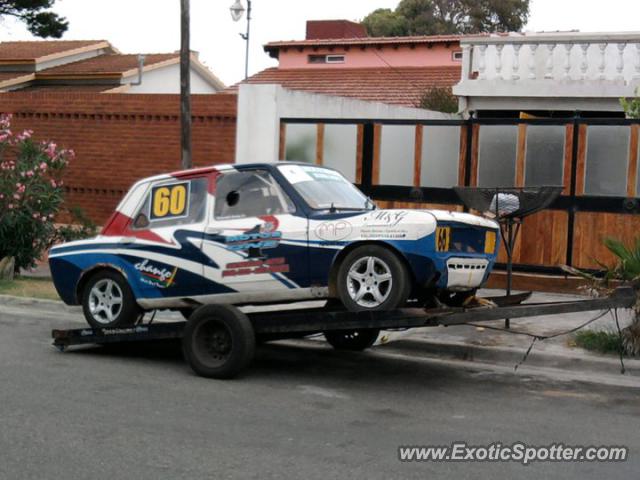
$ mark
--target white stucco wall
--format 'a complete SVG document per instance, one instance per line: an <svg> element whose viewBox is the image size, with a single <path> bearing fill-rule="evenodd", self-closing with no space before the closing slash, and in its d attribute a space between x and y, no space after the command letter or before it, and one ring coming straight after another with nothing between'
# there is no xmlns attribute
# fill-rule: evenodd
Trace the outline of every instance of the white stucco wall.
<svg viewBox="0 0 640 480"><path fill-rule="evenodd" d="M305 118L384 119L456 119L460 116L430 111L422 109L400 107L381 103L288 90L278 85L261 85L243 84L239 86L236 140L236 163L269 162L278 161L281 118Z"/></svg>
<svg viewBox="0 0 640 480"><path fill-rule="evenodd" d="M178 63L146 72L144 72L143 77L142 84L137 86L132 86L124 93L137 94L151 93L154 94L176 94L180 93L180 67ZM194 69L192 67L191 74L191 90L193 94L207 94L216 93L217 90ZM123 84L137 81L138 77L137 73L134 75L123 79Z"/></svg>

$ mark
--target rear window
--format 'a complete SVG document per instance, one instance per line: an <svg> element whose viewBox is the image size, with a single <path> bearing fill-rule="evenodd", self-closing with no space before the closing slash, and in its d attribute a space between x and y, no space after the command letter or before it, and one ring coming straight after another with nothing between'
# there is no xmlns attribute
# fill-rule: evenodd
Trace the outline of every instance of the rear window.
<svg viewBox="0 0 640 480"><path fill-rule="evenodd" d="M144 201L134 218L133 229L140 229L189 224L201 222L204 218L206 208L207 178L194 178L196 179L163 181L152 184L147 193Z"/></svg>

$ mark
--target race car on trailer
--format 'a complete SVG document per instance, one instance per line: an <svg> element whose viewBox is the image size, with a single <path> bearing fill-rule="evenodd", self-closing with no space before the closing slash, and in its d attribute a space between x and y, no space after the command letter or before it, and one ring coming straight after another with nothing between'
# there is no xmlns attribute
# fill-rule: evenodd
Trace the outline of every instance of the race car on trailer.
<svg viewBox="0 0 640 480"><path fill-rule="evenodd" d="M273 164L228 165L185 171L143 179L133 186L96 238L57 245L50 250L49 260L54 283L61 298L69 305L82 304L87 323L96 328L132 325L143 311L162 309L182 310L186 316L200 304L258 304L336 298L349 310L391 310L403 305L408 299L438 297L446 302L462 300L485 282L493 266L498 248L498 225L491 220L464 213L429 210L377 209L372 202L336 170L307 164L284 162Z"/></svg>
<svg viewBox="0 0 640 480"><path fill-rule="evenodd" d="M421 327L630 306L635 300L635 292L623 289L608 298L551 304L519 305L528 295L495 298L494 308L482 309L468 301L487 279L497 257L499 227L494 221L465 213L425 210L379 209L336 170L306 164L282 162L204 168L148 178L135 184L96 238L54 246L48 257L56 289L66 304L81 304L90 329L53 330L54 343L60 350L72 345L180 338L187 361L199 375L226 379L239 373L251 360L257 340L299 337L322 332L333 347L341 349L364 350L374 343L381 329ZM238 305L269 304L328 298L325 308L304 308L287 311L242 313ZM152 324L143 322L144 312L159 309L179 310L189 319L185 322Z"/></svg>

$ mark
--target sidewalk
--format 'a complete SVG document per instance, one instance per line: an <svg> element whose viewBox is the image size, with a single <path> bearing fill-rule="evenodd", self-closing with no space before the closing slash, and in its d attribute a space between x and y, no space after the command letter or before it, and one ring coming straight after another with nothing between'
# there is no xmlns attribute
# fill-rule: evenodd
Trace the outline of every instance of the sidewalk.
<svg viewBox="0 0 640 480"><path fill-rule="evenodd" d="M483 322L482 327L470 326L466 325L415 329L404 332L394 332L388 335L389 343L381 348L391 350L401 350L417 355L452 358L458 360L497 363L514 367L522 360L533 339L529 336L516 334L513 332L523 332L534 335L546 336L568 331L584 323L603 312L585 312L559 315L525 318L512 320L510 332L497 331L485 327L504 328L504 321ZM619 359L616 355L606 355L588 351L578 347L571 346L572 334L541 341L536 341L524 365L575 370L586 370L616 375L620 373L621 367ZM543 293L534 293L528 302L543 302L564 301L585 298L574 295ZM617 332L615 322L611 314L607 314L584 328L595 330L607 330ZM640 359L624 358L626 373L640 377ZM621 329L631 322L630 312L618 311ZM482 296L502 295L500 290L483 290L478 293Z"/></svg>

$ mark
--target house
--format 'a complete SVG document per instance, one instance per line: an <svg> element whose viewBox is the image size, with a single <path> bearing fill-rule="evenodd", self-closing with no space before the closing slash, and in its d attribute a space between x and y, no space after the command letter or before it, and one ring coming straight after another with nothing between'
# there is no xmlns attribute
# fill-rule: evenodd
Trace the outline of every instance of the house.
<svg viewBox="0 0 640 480"><path fill-rule="evenodd" d="M433 87L451 87L459 82L462 60L462 52L459 45L461 37L457 35L381 38L368 37L362 25L344 20L307 21L307 34L305 40L279 41L270 42L264 46L265 52L279 62L277 67L267 69L247 79L244 83L255 84L278 84L287 89L310 92L411 107L416 107L427 90Z"/></svg>
<svg viewBox="0 0 640 480"><path fill-rule="evenodd" d="M268 43L264 50L279 61L278 67L257 74L239 87L236 161L294 159L333 166L347 175L380 205L390 207L463 209L451 186L529 188L547 185L562 186L562 194L548 209L525 219L513 256L517 269L540 273L559 273L561 264L582 268L598 268L598 262L614 261L601 240L608 235L632 243L640 230L640 121L625 118L618 99L633 95L640 84L640 33L566 33L514 34L450 37L368 38L352 33L355 27L330 23L331 33L321 34L326 24L309 29L306 40ZM432 85L451 86L459 99L460 115L447 115L414 108L422 91ZM433 73L450 75L440 83L433 82ZM352 38L327 38L342 33ZM502 250L499 261L507 258Z"/></svg>
<svg viewBox="0 0 640 480"><path fill-rule="evenodd" d="M179 53L167 53L138 55L121 53L107 41L56 41L28 41L0 42L0 92L16 91L43 92L65 91L105 93L178 93L180 89L179 76ZM196 94L215 93L224 89L224 84L204 65L199 61L196 54L192 54L191 69L192 92Z"/></svg>

